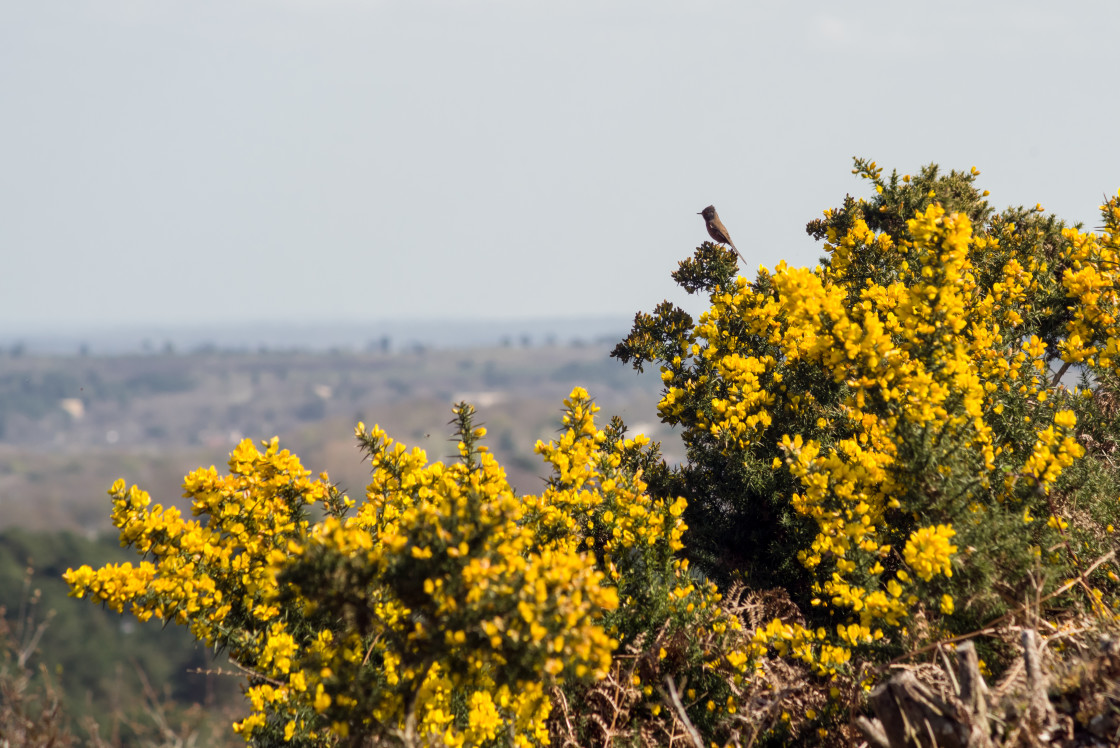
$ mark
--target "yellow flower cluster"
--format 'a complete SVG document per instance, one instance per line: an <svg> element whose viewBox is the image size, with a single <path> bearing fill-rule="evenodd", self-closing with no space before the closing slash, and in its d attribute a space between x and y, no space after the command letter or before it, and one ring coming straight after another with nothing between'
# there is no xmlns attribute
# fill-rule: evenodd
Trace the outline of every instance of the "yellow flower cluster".
<svg viewBox="0 0 1120 748"><path fill-rule="evenodd" d="M183 484L197 518L185 521L176 509L151 506L147 493L118 481L112 488L113 518L123 540L153 560L94 569L85 566L64 575L73 592L145 619L153 616L189 625L198 639L224 648L253 675L247 694L254 712L236 726L246 739L266 742L280 735L346 735L380 721L403 729L411 716L419 733L452 745L477 744L511 730L523 745L548 740L544 725L551 706L540 674L561 679L602 677L610 665L614 642L596 621L618 606L616 591L572 543L539 543L531 525L522 521L528 505L516 498L490 453L471 446L483 431L472 431L460 446L464 459L452 465L430 464L421 450L408 451L376 429L364 436L373 467L366 500L349 520L336 512L312 527L307 512L315 503L346 507L324 475L317 481L274 439L263 452L246 440L231 453L228 476L212 468L192 472ZM343 603L362 624L338 627L338 611L329 609L335 589L312 576L313 567L361 584ZM456 720L452 693L467 693L470 707L462 723ZM672 525L669 511L655 523L660 530Z"/></svg>
<svg viewBox="0 0 1120 748"><path fill-rule="evenodd" d="M695 684L701 676L711 680L712 694L719 692L720 704L709 710L717 715L732 716L740 706L735 694L728 691L728 681L741 684L757 651L747 646L740 619L723 609L715 585L691 575L688 561L674 557L682 547L682 534L687 528L682 518L687 503L680 497L670 500L651 498L640 473L625 467L625 456L639 451L650 441L644 435L609 443L606 432L595 427L594 416L599 409L578 386L565 401L565 431L557 441L537 444L536 449L554 469L545 491L539 496L523 496L528 520L547 547L584 548L594 553L597 567L605 570L620 595L619 609L608 618L611 632L624 641L647 636L649 631L634 630L635 622L648 618L650 605L668 610L670 621L650 620L647 626L668 636L683 636L705 641L704 649L696 654L701 666L689 676ZM653 714L658 713L661 696L648 686L641 691ZM697 637L700 630L713 634L709 637Z"/></svg>
<svg viewBox="0 0 1120 748"><path fill-rule="evenodd" d="M1076 441L1073 431L1076 424L1076 416L1071 410L1061 410L1055 414L1052 424L1037 432L1037 441L1024 469L1026 473L1032 476L1042 487L1047 489L1055 482L1062 471L1085 453L1084 447Z"/></svg>
<svg viewBox="0 0 1120 748"><path fill-rule="evenodd" d="M259 744L291 741L296 736L319 741L395 732L450 746L487 744L509 735L517 746L547 744L552 685L601 679L615 666L612 653L649 611L651 593L678 627L706 625L711 648L695 655L707 673L723 672L741 681L750 663L746 645L735 647L740 620L722 610L714 585L697 581L674 553L682 547L684 499L653 500L640 474L623 463L649 443L644 436L612 442L594 425L595 404L577 387L566 402L565 431L556 442L536 445L554 474L541 495L516 497L497 462L481 443L485 430L471 426L472 408L458 407L459 460L429 463L425 452L396 443L381 428L359 425L355 432L371 463L371 482L357 507L322 476L317 480L274 439L262 451L245 441L231 453L228 476L211 467L190 473L184 485L195 519L184 520L176 509L152 506L147 493L118 481L112 488L113 518L123 541L151 559L94 570L85 565L64 575L74 593L145 619L153 616L188 625L199 640L225 648L250 675L246 694L252 712L234 727L248 741ZM713 713L733 714L738 704L729 691ZM327 510L319 523L308 519L315 504ZM663 619L642 624L650 629L663 627Z"/></svg>
<svg viewBox="0 0 1120 748"><path fill-rule="evenodd" d="M1062 345L1062 354L1065 360L1077 363L1099 364L1102 368L1112 368L1120 355L1120 263L1120 193L1100 207L1105 220L1104 234L1100 237L1071 228L1064 230L1063 235L1068 241L1061 258L1068 266L1063 272L1061 282L1067 296L1072 317L1067 324L1067 336Z"/></svg>
<svg viewBox="0 0 1120 748"><path fill-rule="evenodd" d="M542 540L552 548L574 543L596 552L616 583L620 576L613 559L636 550L671 554L682 547L681 537L686 527L681 517L685 506L683 497L671 501L651 499L641 477L621 467L623 452L643 447L649 440L643 435L612 445L605 444L606 434L595 426L594 414L599 410L583 388L576 387L566 401L565 432L557 442L537 442L536 449L552 467L554 474L542 495L523 497L524 505Z"/></svg>
<svg viewBox="0 0 1120 748"><path fill-rule="evenodd" d="M692 361L674 360L661 369L666 391L659 406L663 417L694 425L727 449L749 457L779 447L772 467L787 470L802 488L790 496L790 507L817 527L814 540L797 554L802 564L816 575L814 604L848 616L833 635L774 624L755 632L755 645L769 644L828 671L845 658L819 646L824 639L841 648L872 643L884 635L882 627L898 628L927 597L921 584L952 575L954 514L929 517L943 522L919 528L921 500L949 493L1019 501L1028 483L1048 491L1063 470L1084 453L1073 434L1076 419L1071 411L1052 406L1046 345L1017 331L1032 311L1026 301L1042 266L1002 250L1000 233L974 235L970 219L931 203L907 222L905 239L875 232L860 218L841 236L831 230L828 267L814 269L779 266L752 285L740 276L729 290L716 290L687 342ZM1115 279L1092 274L1088 262L1084 271L1065 280L1070 297L1091 301L1092 309L1077 314L1069 336L1100 341L1113 320ZM1003 413L1010 400L1033 402L1033 413L1022 423L1036 435L1034 450L1023 449ZM807 366L824 373L845 393L839 409L821 402L803 382ZM975 259L1004 256L995 282L980 285ZM1101 242L1071 240L1072 250L1098 259L1106 250ZM775 433L773 423L801 423L824 439L797 432ZM947 594L936 607L947 616L955 607ZM1107 341L1100 352L1079 348L1086 356L1107 356ZM984 502L972 501L980 523Z"/></svg>
<svg viewBox="0 0 1120 748"><path fill-rule="evenodd" d="M550 680L601 678L609 669L614 643L598 621L618 605L617 593L574 544L541 543L526 516L530 502L515 497L493 455L475 443L485 432L475 428L460 444L461 461L452 464L428 463L425 452L396 443L377 427L367 432L361 424L357 432L370 456L372 479L353 519L327 521L315 529L289 561L289 566L314 568L325 559L344 559L352 572L376 581L366 604L374 620L362 662L353 662L343 650L314 659L315 669L331 672L324 680L327 695L350 693L367 662L378 663L387 685L360 702L372 708L367 719L404 729L413 704L423 705L417 718L419 733L450 745L479 744L481 736L512 732L529 743L540 738L551 706L541 687ZM451 693L464 694L471 706L465 728L455 722ZM333 591L307 587L301 594L322 607L332 600Z"/></svg>
<svg viewBox="0 0 1120 748"><path fill-rule="evenodd" d="M229 622L242 627L238 635L222 642L237 657L243 649L255 647L279 612L270 599L274 566L286 557L289 541L307 531L306 508L329 497L333 491L325 474L314 481L293 454L280 450L274 438L262 453L247 439L234 449L229 460L230 475L220 477L214 467L195 470L184 481L185 497L192 500L192 513L201 519L185 520L175 507L152 506L149 495L135 486L129 488L119 479L109 491L113 501L112 523L120 530L121 542L152 558L136 567L127 564L94 570L87 566L68 571L64 577L77 597L90 595L95 602L105 602L120 613L127 604L141 621L154 617L188 625L197 639L213 645Z"/></svg>
<svg viewBox="0 0 1120 748"><path fill-rule="evenodd" d="M905 546L903 556L907 563L922 580L929 581L936 574L942 573L947 577L952 577L951 559L957 550L956 546L950 544L950 539L957 533L948 525L939 525L935 527L923 527L912 533Z"/></svg>
<svg viewBox="0 0 1120 748"><path fill-rule="evenodd" d="M851 660L851 645L872 641L875 637L866 628L855 624L837 627L837 639L844 643L839 646L830 642L829 632L822 627L813 632L799 624L785 622L774 618L769 624L755 629L752 635L752 654L761 660L772 648L779 656L800 660L812 666L818 674L834 676Z"/></svg>

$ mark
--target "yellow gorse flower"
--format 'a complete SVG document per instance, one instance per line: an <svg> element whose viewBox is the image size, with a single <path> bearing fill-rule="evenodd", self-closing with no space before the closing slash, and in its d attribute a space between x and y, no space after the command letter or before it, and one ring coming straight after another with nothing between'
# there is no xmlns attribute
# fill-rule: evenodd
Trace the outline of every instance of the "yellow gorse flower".
<svg viewBox="0 0 1120 748"><path fill-rule="evenodd" d="M795 554L812 579L812 605L845 622L825 638L764 627L756 632L755 644L808 661L824 673L822 640L843 648L862 646L903 626L916 608L949 614L956 608L951 596L929 604L937 578L951 579L957 547L951 542L965 518L943 512L923 527L918 496L962 493L970 527L981 527L1003 508L1030 532L1063 531L1061 520L1034 526L1032 513L1049 512L1039 500L1086 451L1076 438L1077 419L1065 394L1052 390L1050 362L1057 349L1067 362L1111 366L1120 345L1118 316L1120 196L1108 202L1104 238L1065 229L1061 260L1071 267L1058 276L1036 257L1017 250L1033 239L1012 222L995 220L978 234L968 215L948 212L929 189L925 202L895 235L871 229L860 201L844 208L853 217L837 232L837 211L826 211L828 262L822 267L762 269L755 284L739 276L711 290L711 306L681 340L682 354L662 365L664 392L659 408L663 420L684 426L686 443L703 444L748 464L766 454L765 464L797 481L787 506L815 527L815 537ZM1063 343L1057 347L1026 331L1030 319L1044 312L1031 304L1044 291L1067 296L1070 312ZM806 382L806 371L821 372L841 394L839 405L823 402ZM873 163L856 171L873 182L881 199L892 199ZM1028 407L1012 428L1006 409ZM802 431L778 429L789 423L803 424ZM890 558L904 560L909 574Z"/></svg>
<svg viewBox="0 0 1120 748"><path fill-rule="evenodd" d="M148 554L152 561L67 571L72 592L144 619L154 616L188 625L199 639L223 647L252 674L245 694L253 711L234 728L249 741L293 740L293 735L343 738L354 731L401 730L411 718L420 736L449 745L479 745L508 734L524 745L547 743L550 683L601 679L613 665L616 621L628 619L636 594L634 569L660 570L667 608L713 628L719 641L733 642L740 621L722 611L714 585L695 583L674 553L682 547L684 499L653 500L640 476L622 462L649 442L644 435L611 443L593 421L597 408L579 387L566 402L565 432L554 442L536 447L555 472L543 494L516 497L496 460L480 442L485 430L471 426L471 406L458 405L459 461L430 463L424 451L399 445L377 426L355 430L371 464L371 480L360 504L339 495L324 474L317 480L274 439L261 451L245 440L230 455L228 476L211 467L188 474L184 486L196 518L185 521L176 510L153 505L146 493L119 480L110 491L122 542ZM713 666L741 679L749 663L745 646L708 653ZM456 698L467 705L466 722L456 721ZM309 510L319 504L327 513L312 524ZM729 695L727 714L738 707ZM642 696L657 701L651 687Z"/></svg>
<svg viewBox="0 0 1120 748"><path fill-rule="evenodd" d="M952 576L951 558L958 548L951 544L950 539L957 533L947 525L921 528L911 534L904 547L903 556L906 562L922 580L930 581L935 574L944 574L947 578Z"/></svg>

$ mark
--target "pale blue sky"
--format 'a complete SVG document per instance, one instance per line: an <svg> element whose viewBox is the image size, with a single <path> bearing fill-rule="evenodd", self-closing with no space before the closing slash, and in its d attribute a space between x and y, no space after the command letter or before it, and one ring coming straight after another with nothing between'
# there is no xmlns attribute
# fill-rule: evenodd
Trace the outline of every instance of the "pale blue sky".
<svg viewBox="0 0 1120 748"><path fill-rule="evenodd" d="M957 169L977 165L996 206L1040 203L1070 220L1099 225L1096 206L1120 186L1120 103L1115 94L1120 2L773 3L570 0L385 0L5 0L0 3L0 333L137 324L174 326L279 321L630 316L664 299L683 300L668 274L706 236L696 211L713 202L750 265L813 264L820 252L802 228L822 210L866 188L849 174L851 156L862 154L906 173L932 160Z"/></svg>

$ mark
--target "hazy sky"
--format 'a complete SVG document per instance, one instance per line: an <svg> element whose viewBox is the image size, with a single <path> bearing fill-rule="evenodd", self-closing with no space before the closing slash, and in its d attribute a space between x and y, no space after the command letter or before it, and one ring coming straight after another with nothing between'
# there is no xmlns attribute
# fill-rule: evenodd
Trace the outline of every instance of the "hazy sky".
<svg viewBox="0 0 1120 748"><path fill-rule="evenodd" d="M629 316L666 298L683 299L668 275L706 236L697 211L713 202L750 265L813 264L820 252L803 229L823 209L867 188L850 174L851 156L863 155L907 173L932 160L956 169L977 166L996 206L1040 203L1069 220L1097 226L1100 200L1120 188L1119 2L855 2L783 3L575 0L1 0L0 5L0 332L140 323L173 325L281 321Z"/></svg>

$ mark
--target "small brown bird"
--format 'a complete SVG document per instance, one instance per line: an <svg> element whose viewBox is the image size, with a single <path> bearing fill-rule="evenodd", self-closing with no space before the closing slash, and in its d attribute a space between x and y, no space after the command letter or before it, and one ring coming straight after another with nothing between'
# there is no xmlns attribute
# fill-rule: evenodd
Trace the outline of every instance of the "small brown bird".
<svg viewBox="0 0 1120 748"><path fill-rule="evenodd" d="M745 264L745 258L741 255L731 240L728 231L719 218L715 208L710 205L702 210L699 214L705 219L706 224L706 228L710 237L717 243L729 245L743 261Z"/></svg>

